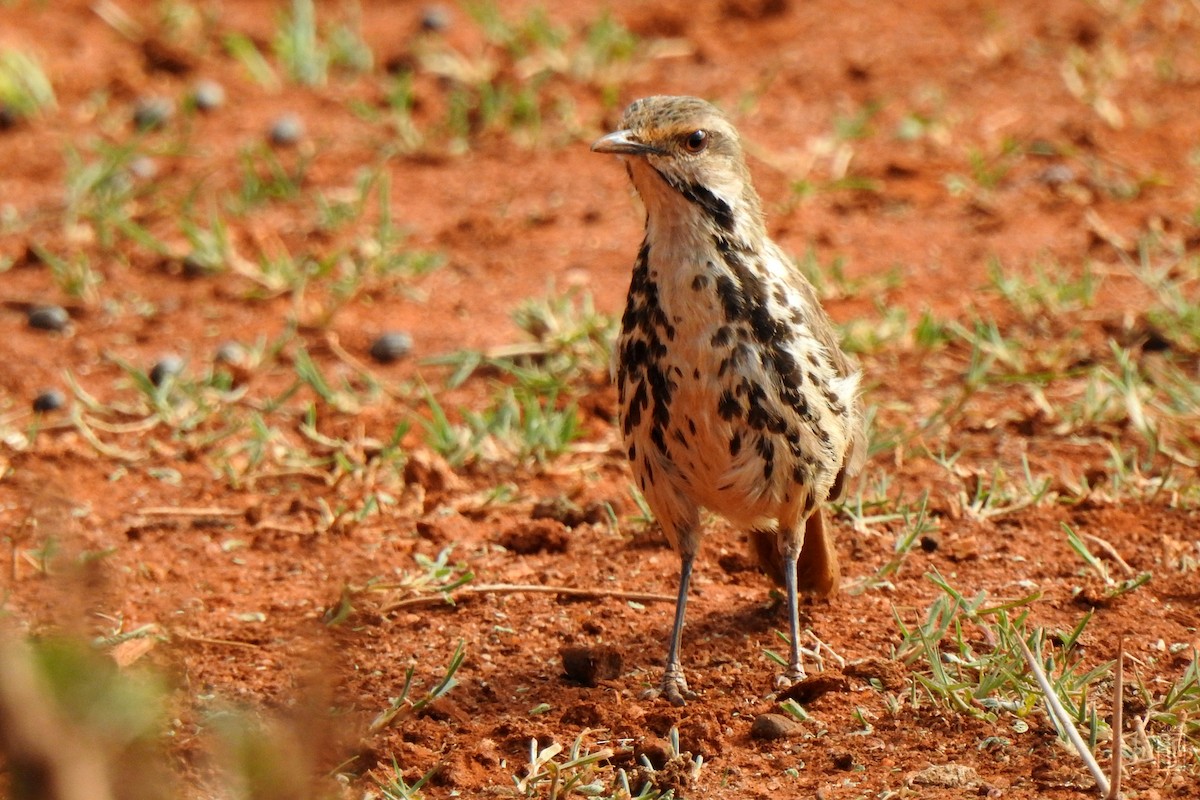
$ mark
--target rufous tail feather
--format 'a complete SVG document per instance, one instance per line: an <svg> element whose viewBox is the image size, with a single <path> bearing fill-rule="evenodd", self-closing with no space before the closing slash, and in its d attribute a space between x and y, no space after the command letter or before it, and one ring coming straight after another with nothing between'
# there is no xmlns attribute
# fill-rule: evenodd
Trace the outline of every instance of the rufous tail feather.
<svg viewBox="0 0 1200 800"><path fill-rule="evenodd" d="M799 590L814 595L823 597L835 594L840 586L840 571L838 559L832 536L825 525L822 512L819 508L807 518L803 545L797 564L797 585ZM779 586L784 586L784 559L777 542L778 533L771 529L755 529L750 531L750 546L760 565L770 578Z"/></svg>

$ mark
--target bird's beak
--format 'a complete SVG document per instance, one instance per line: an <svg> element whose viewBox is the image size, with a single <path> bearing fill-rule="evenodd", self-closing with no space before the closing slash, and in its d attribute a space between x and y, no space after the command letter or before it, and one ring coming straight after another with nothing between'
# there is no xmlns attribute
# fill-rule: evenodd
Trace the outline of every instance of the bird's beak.
<svg viewBox="0 0 1200 800"><path fill-rule="evenodd" d="M594 142L591 147L592 152L622 155L647 155L661 153L659 149L636 140L631 130L619 130L602 137Z"/></svg>

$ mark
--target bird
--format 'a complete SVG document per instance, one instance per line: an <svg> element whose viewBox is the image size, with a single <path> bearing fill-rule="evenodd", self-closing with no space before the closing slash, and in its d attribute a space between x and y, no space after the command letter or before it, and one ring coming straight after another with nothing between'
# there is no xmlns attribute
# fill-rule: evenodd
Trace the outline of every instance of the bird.
<svg viewBox="0 0 1200 800"><path fill-rule="evenodd" d="M823 506L842 499L867 456L858 367L845 353L813 286L767 234L761 200L754 189L738 130L717 107L697 97L656 95L636 100L626 108L617 130L594 141L591 151L619 156L645 209L645 233L634 264L614 356L621 438L635 481L680 560L678 592L662 683L647 691L679 707L698 696L689 689L679 657L690 582L704 532L700 510L714 511L748 532L751 551L768 574L785 589L790 637L789 664L775 682L782 689L806 677L800 654L798 593L831 596L839 586L840 570L831 528L823 518Z"/></svg>

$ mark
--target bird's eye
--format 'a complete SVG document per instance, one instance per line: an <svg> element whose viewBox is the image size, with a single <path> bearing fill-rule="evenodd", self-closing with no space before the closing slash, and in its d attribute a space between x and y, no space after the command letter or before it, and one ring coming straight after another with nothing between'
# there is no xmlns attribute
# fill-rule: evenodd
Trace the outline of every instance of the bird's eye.
<svg viewBox="0 0 1200 800"><path fill-rule="evenodd" d="M702 152L707 146L709 142L709 136L707 131L701 129L695 131L688 135L684 142L684 146L687 151L694 154Z"/></svg>

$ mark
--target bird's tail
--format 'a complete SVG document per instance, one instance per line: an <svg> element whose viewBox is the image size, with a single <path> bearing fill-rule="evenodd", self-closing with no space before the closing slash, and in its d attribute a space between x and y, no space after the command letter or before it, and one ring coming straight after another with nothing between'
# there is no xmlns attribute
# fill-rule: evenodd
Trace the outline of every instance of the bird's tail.
<svg viewBox="0 0 1200 800"><path fill-rule="evenodd" d="M799 590L818 596L828 596L836 593L840 583L840 569L832 535L824 524L822 509L818 508L808 518L805 524L803 545L797 564L797 585ZM773 529L752 529L750 533L750 545L761 566L777 585L784 586L784 558L778 543L778 532Z"/></svg>

